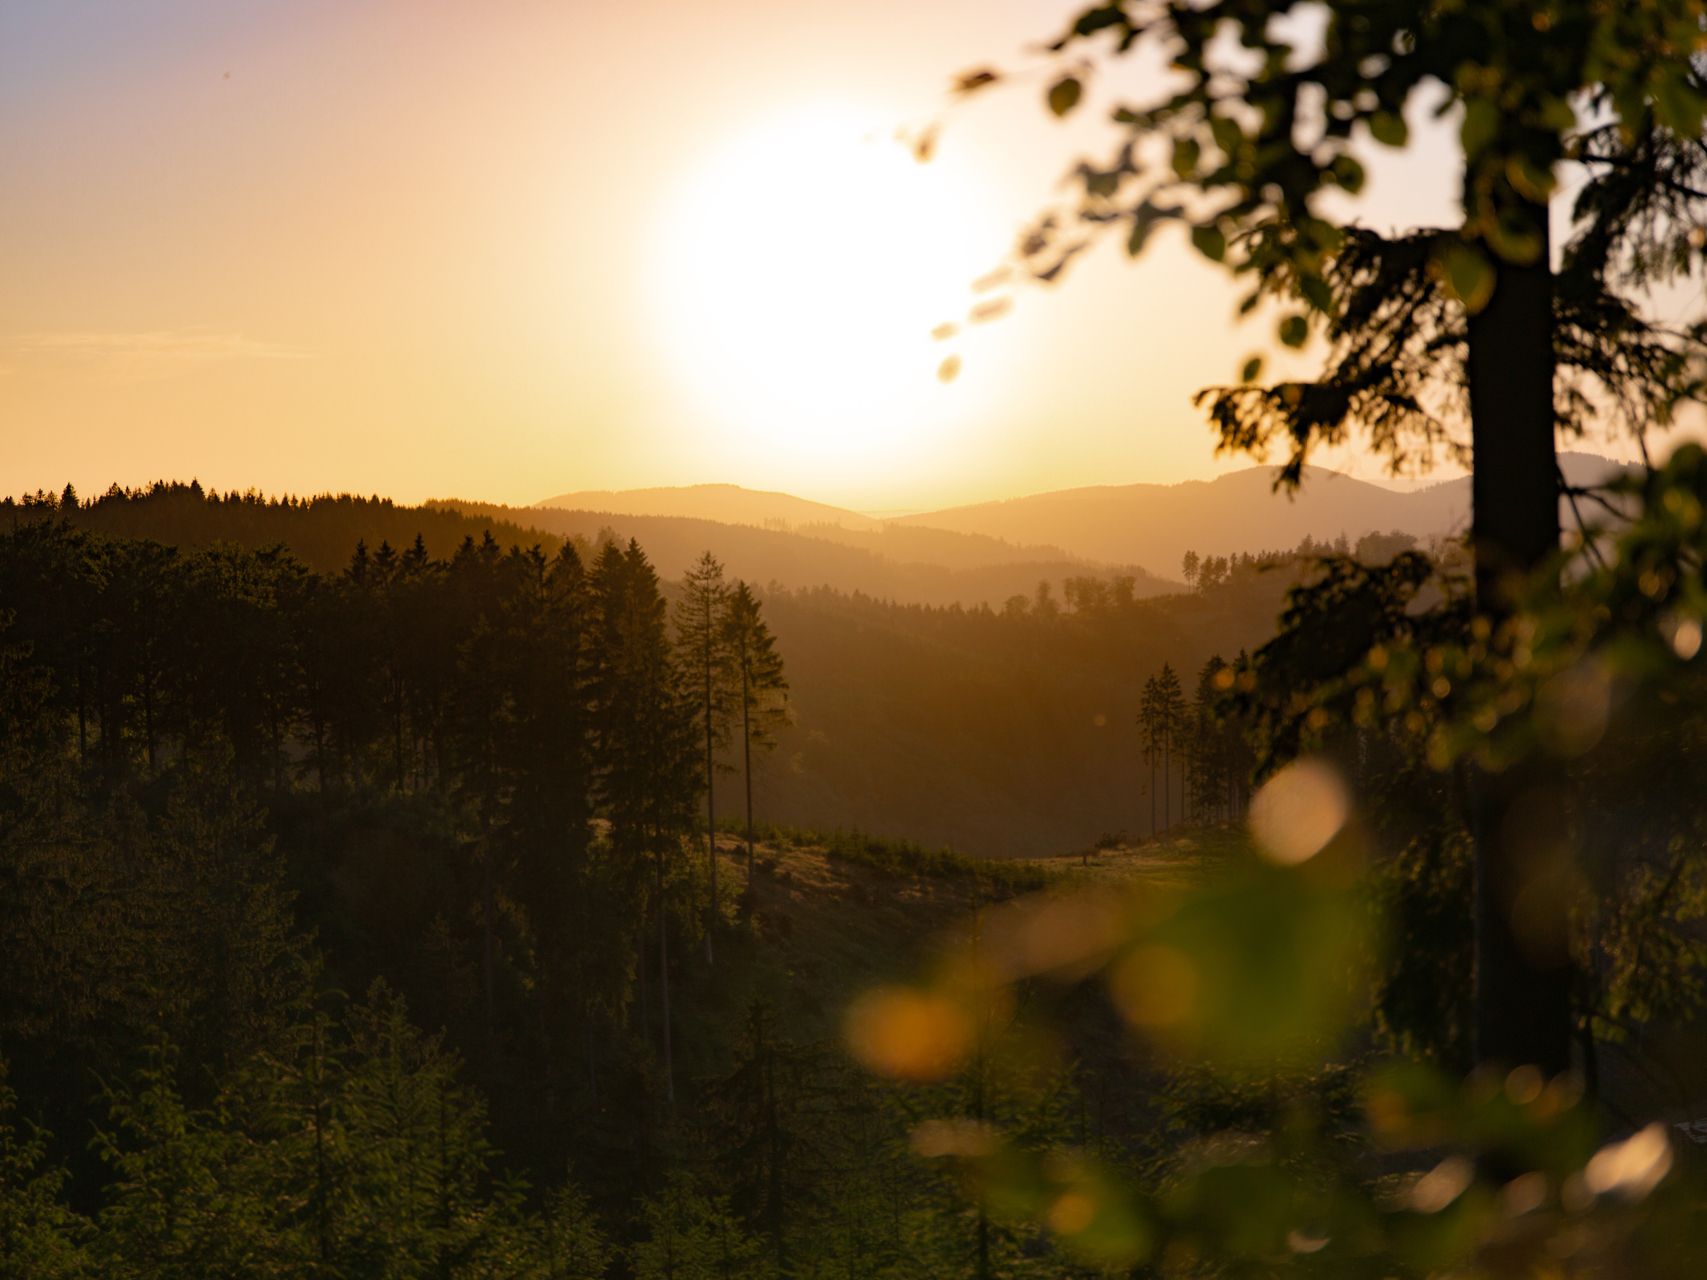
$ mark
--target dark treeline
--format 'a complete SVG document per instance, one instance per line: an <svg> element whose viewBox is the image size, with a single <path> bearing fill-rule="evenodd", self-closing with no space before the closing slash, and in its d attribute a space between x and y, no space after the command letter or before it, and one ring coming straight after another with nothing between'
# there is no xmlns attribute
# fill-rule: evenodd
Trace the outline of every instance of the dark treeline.
<svg viewBox="0 0 1707 1280"><path fill-rule="evenodd" d="M1216 655L1227 658L1263 642L1304 561L1296 550L1237 558L1238 572L1188 593L1154 597L1137 579L1087 571L1030 582L1025 595L995 596L991 606L909 604L846 587L764 587L765 610L777 632L785 634L794 687L791 730L779 737L777 766L756 771L755 799L768 818L796 827L852 828L986 856L1034 855L1083 847L1107 833L1150 831L1150 774L1137 718L1145 679L1167 662L1187 680ZM282 500L196 494L189 485L167 485L68 507L50 494L58 515L76 527L156 540L185 549L231 543L262 550L281 543L310 566L336 577L345 572L356 541L408 549L418 523L435 555L482 536L485 526L451 512L357 499ZM726 564L736 561L742 535L786 536L695 521L660 521L706 536L683 569L709 544ZM493 524L499 543L539 544L548 559L562 543ZM597 546L598 522L591 517L573 543L587 560ZM741 765L733 734L718 767ZM800 568L836 581L829 560Z"/></svg>
<svg viewBox="0 0 1707 1280"><path fill-rule="evenodd" d="M1255 762L1242 723L1227 711L1227 695L1234 687L1249 658L1242 651L1233 665L1214 655L1200 669L1189 701L1177 672L1167 663L1145 682L1137 718L1150 775L1149 834L1157 834L1183 822L1218 823L1241 817L1248 803Z"/></svg>
<svg viewBox="0 0 1707 1280"><path fill-rule="evenodd" d="M752 910L751 879L772 873L732 842L713 898L703 824L729 814L751 831L741 773L756 773L782 715L782 653L752 590L707 576L675 609L637 544L505 550L489 532L438 558L423 539L356 547L341 571L317 574L284 550L190 549L87 532L36 503L0 536L0 1137L0 1273L42 1275L728 1276L765 1274L952 1275L974 1238L945 1175L910 1161L904 1141L913 1102L865 1083L822 1042L859 972L832 976L799 960L775 911ZM943 909L984 890L955 863ZM1033 1243L1008 1232L997 1250L1045 1266ZM910 953L889 939L880 948L892 968Z"/></svg>
<svg viewBox="0 0 1707 1280"><path fill-rule="evenodd" d="M78 527L109 535L150 539L185 549L229 543L258 550L283 545L308 567L326 573L342 569L358 539L375 548L384 541L401 550L408 547L418 535L433 549L453 547L469 536L478 539L489 530L502 545L539 546L549 557L565 539L545 529L486 514L467 514L452 505L407 506L376 495L328 494L297 496L206 489L198 482L161 481L128 489L113 484L102 495L80 497L69 486L61 494L39 493L21 499L0 498L0 527L11 527L50 508Z"/></svg>
<svg viewBox="0 0 1707 1280"><path fill-rule="evenodd" d="M1046 584L1001 608L912 607L824 589L768 592L766 609L789 644L795 726L781 746L779 766L758 775L766 813L793 825L841 825L997 856L1045 855L1084 847L1108 834L1149 834L1153 789L1158 831L1162 826L1161 759L1153 786L1140 714L1146 680L1167 664L1191 681L1216 657L1228 660L1262 642L1301 567L1294 557L1272 571L1254 572L1212 590L1147 599L1123 597L1103 580L1087 577ZM1198 810L1181 806L1183 756L1175 761L1173 817Z"/></svg>

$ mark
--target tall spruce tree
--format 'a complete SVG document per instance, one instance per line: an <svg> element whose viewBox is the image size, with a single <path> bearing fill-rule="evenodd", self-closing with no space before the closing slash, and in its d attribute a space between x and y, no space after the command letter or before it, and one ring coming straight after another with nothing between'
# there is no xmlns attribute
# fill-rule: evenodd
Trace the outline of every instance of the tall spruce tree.
<svg viewBox="0 0 1707 1280"><path fill-rule="evenodd" d="M1156 707L1158 734L1163 760L1163 788L1164 794L1163 817L1164 829L1171 829L1174 757L1182 742L1182 733L1186 706L1180 679L1170 664L1164 664L1157 678Z"/></svg>
<svg viewBox="0 0 1707 1280"><path fill-rule="evenodd" d="M649 864L652 878L651 909L656 924L661 1050L667 1101L673 1104L674 1090L669 991L668 898L676 872L674 856L692 825L697 799L696 727L692 704L686 701L666 629L666 610L656 574L636 541L621 549L607 542L595 563L592 588L598 659L592 686L592 716L599 802L610 825L610 844L619 857Z"/></svg>
<svg viewBox="0 0 1707 1280"><path fill-rule="evenodd" d="M1142 747L1146 761L1149 766L1150 836L1158 834L1156 783L1156 766L1162 752L1162 712L1159 680L1154 674L1145 680L1137 721L1140 727Z"/></svg>
<svg viewBox="0 0 1707 1280"><path fill-rule="evenodd" d="M706 912L705 953L708 964L714 960L714 935L719 913L716 844L715 780L718 750L727 739L731 706L731 656L724 624L730 600L722 565L708 549L684 575L682 593L675 606L674 613L680 660L703 731L708 890Z"/></svg>
<svg viewBox="0 0 1707 1280"><path fill-rule="evenodd" d="M770 750L776 745L775 731L788 722L787 683L782 659L776 648L775 639L763 617L760 603L746 582L738 580L728 602L722 638L735 670L737 702L741 722L742 764L745 793L745 840L747 888L751 891L755 856L753 788L753 749Z"/></svg>

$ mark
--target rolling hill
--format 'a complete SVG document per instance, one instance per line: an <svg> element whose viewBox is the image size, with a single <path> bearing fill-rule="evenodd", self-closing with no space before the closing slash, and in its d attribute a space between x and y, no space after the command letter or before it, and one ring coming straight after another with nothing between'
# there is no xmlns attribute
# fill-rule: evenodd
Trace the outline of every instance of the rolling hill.
<svg viewBox="0 0 1707 1280"><path fill-rule="evenodd" d="M675 516L736 524L831 525L851 529L876 529L882 522L853 511L796 497L787 493L755 490L732 484L701 484L689 486L615 490L591 490L565 493L534 503L534 507L610 513L614 515Z"/></svg>
<svg viewBox="0 0 1707 1280"><path fill-rule="evenodd" d="M1274 492L1275 467L1256 467L1213 479L1172 485L1136 484L1063 490L912 515L897 523L1061 547L1069 554L1096 561L1140 564L1158 574L1173 574L1187 549L1213 555L1295 547L1306 535L1317 541L1331 541L1343 533L1354 542L1365 533L1399 531L1426 541L1462 533L1468 525L1471 485L1466 477L1410 491L1389 488L1321 468L1307 468L1304 484L1294 496ZM1560 460L1567 476L1576 484L1601 482L1619 465L1593 454L1564 454Z"/></svg>
<svg viewBox="0 0 1707 1280"><path fill-rule="evenodd" d="M1067 577L1133 578L1133 595L1142 598L1181 589L1179 585L1131 565L1090 563L1054 547L1020 546L984 535L894 525L858 530L823 524L784 528L673 515L632 515L549 507L515 508L449 500L434 507L500 523L529 526L551 536L593 542L606 534L639 540L663 578L676 580L707 549L718 555L730 576L763 585L807 590L822 586L904 604L1000 607L1011 596L1032 594L1041 580L1056 583Z"/></svg>

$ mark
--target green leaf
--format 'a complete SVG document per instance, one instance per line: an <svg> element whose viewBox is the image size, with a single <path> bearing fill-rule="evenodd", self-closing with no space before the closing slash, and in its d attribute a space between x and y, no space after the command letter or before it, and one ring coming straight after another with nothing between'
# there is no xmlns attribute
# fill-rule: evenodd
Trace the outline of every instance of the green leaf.
<svg viewBox="0 0 1707 1280"><path fill-rule="evenodd" d="M1500 122L1500 112L1493 102L1485 98L1475 98L1467 104L1461 130L1461 144L1467 158L1474 159L1487 149L1497 133Z"/></svg>
<svg viewBox="0 0 1707 1280"><path fill-rule="evenodd" d="M1655 87L1654 98L1655 113L1660 122L1674 133L1686 138L1697 136L1701 131L1703 113L1707 106L1701 95L1691 89L1681 75L1670 74L1660 77Z"/></svg>
<svg viewBox="0 0 1707 1280"><path fill-rule="evenodd" d="M1334 158L1330 166L1330 171L1334 180L1341 188L1354 195L1360 192L1365 184L1366 175L1363 165L1350 155L1342 155Z"/></svg>
<svg viewBox="0 0 1707 1280"><path fill-rule="evenodd" d="M1244 134L1237 122L1225 116L1214 116L1209 121L1211 133L1216 145L1230 158L1235 156L1240 150L1244 141Z"/></svg>
<svg viewBox="0 0 1707 1280"><path fill-rule="evenodd" d="M1200 144L1192 137L1176 138L1173 145L1171 166L1176 175L1184 179L1189 178L1196 172L1201 152Z"/></svg>
<svg viewBox="0 0 1707 1280"><path fill-rule="evenodd" d="M1262 355L1253 355L1244 362L1240 375L1240 381L1244 383L1254 383L1260 377L1264 362Z"/></svg>
<svg viewBox="0 0 1707 1280"><path fill-rule="evenodd" d="M1283 344L1290 348L1300 348L1308 341L1309 327L1307 318L1299 313L1283 318L1278 327L1278 337Z"/></svg>
<svg viewBox="0 0 1707 1280"><path fill-rule="evenodd" d="M1550 96L1543 102L1540 112L1541 123L1554 133L1561 134L1569 132L1576 127L1577 120L1575 112L1567 98Z"/></svg>
<svg viewBox="0 0 1707 1280"><path fill-rule="evenodd" d="M1076 77L1068 76L1056 82L1049 90L1047 100L1050 111L1057 117L1064 117L1078 105L1082 95L1082 84Z"/></svg>
<svg viewBox="0 0 1707 1280"><path fill-rule="evenodd" d="M1129 20L1119 4L1106 4L1100 7L1091 9L1081 14L1074 23L1074 33L1080 37L1088 36L1109 27L1125 25Z"/></svg>
<svg viewBox="0 0 1707 1280"><path fill-rule="evenodd" d="M1552 196L1557 185L1556 179L1549 166L1537 164L1525 156L1514 156L1507 162L1506 171L1507 177L1513 188L1526 198L1539 204L1544 204Z"/></svg>
<svg viewBox="0 0 1707 1280"><path fill-rule="evenodd" d="M1331 289L1324 278L1316 274L1303 275L1300 281L1300 289L1306 299L1314 309L1324 314L1334 314L1335 304Z"/></svg>
<svg viewBox="0 0 1707 1280"><path fill-rule="evenodd" d="M1408 126L1402 115L1396 112L1377 111L1369 118L1368 123L1371 135L1379 143L1390 148L1403 148L1408 140Z"/></svg>
<svg viewBox="0 0 1707 1280"><path fill-rule="evenodd" d="M1220 262L1224 260L1227 246L1225 235L1214 224L1206 224L1192 228L1191 239L1194 246L1201 254L1213 261Z"/></svg>
<svg viewBox="0 0 1707 1280"><path fill-rule="evenodd" d="M1493 291L1495 275L1493 266L1479 250L1461 243L1451 243L1441 252L1439 260L1445 283L1452 294L1472 312L1478 311L1485 306Z"/></svg>
<svg viewBox="0 0 1707 1280"><path fill-rule="evenodd" d="M1506 211L1486 226L1486 241L1500 259L1520 265L1528 265L1538 260L1543 250L1543 242L1539 230L1532 221L1518 213Z"/></svg>

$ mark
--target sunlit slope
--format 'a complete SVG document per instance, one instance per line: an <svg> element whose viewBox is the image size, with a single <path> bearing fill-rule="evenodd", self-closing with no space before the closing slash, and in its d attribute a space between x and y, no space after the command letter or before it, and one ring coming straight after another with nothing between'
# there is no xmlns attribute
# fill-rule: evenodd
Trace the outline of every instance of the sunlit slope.
<svg viewBox="0 0 1707 1280"><path fill-rule="evenodd" d="M1052 547L1014 546L996 539L937 530L895 529L852 530L828 524L785 529L678 516L622 515L608 512L551 508L511 508L485 504L449 501L432 505L509 523L526 523L553 536L595 542L607 533L638 540L664 579L677 579L708 549L723 562L727 576L767 586L807 589L822 586L904 604L999 606L1012 595L1032 595L1039 581L1058 583L1069 576L1131 577L1138 598L1179 588L1133 567L1089 563Z"/></svg>
<svg viewBox="0 0 1707 1280"><path fill-rule="evenodd" d="M836 1036L847 1003L876 984L917 978L939 948L965 936L977 911L1046 888L1103 884L1176 889L1240 850L1241 834L1230 828L1193 828L1159 840L990 864L852 834L768 829L759 843L747 927L726 935L715 981L690 982L691 1001L681 1005L685 1019L726 1028L712 1040L722 1042L737 1015L756 998L765 1000L799 1039ZM745 881L744 845L733 835L719 838L720 880L727 895L724 912L733 924L744 910L735 898Z"/></svg>
<svg viewBox="0 0 1707 1280"><path fill-rule="evenodd" d="M755 490L732 484L703 484L687 486L612 490L585 490L564 493L535 503L533 507L609 513L618 515L675 516L738 524L829 524L851 529L875 529L881 522L860 513L778 492Z"/></svg>

